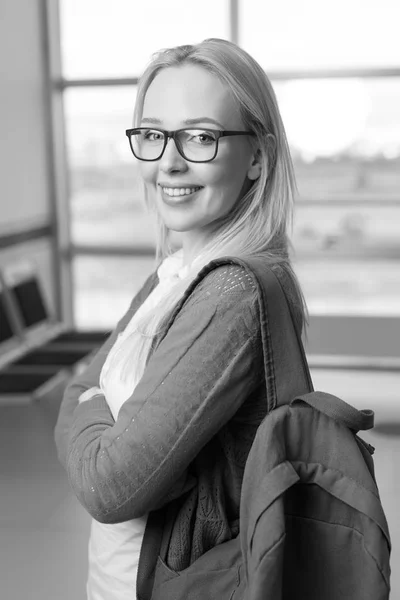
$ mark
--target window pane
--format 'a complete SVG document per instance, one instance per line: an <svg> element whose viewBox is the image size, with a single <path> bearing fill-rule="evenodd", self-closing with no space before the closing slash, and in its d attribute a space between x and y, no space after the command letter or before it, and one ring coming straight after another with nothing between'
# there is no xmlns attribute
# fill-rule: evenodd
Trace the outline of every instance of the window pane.
<svg viewBox="0 0 400 600"><path fill-rule="evenodd" d="M131 126L135 96L135 88L130 87L94 88L69 88L65 94L66 125L70 176L71 237L74 243L82 245L109 245L150 246L154 245L153 221L148 215L144 205L143 188L138 178L137 163L131 152L125 130Z"/></svg>
<svg viewBox="0 0 400 600"><path fill-rule="evenodd" d="M319 182L319 193L356 193L361 196L374 191L379 194L394 192L398 198L400 175L396 162L400 157L400 78L377 78L355 79L326 79L273 82L294 159L306 167L310 165L303 178L308 193L318 190L315 186ZM326 178L324 174L324 161L336 165L334 175ZM374 166L377 161L387 165L383 175L382 169ZM342 168L342 162L352 163L352 169ZM319 175L312 177L312 170ZM366 172L360 174L360 168Z"/></svg>
<svg viewBox="0 0 400 600"><path fill-rule="evenodd" d="M127 310L133 297L137 293L148 276L154 270L155 264L154 258L132 257L102 257L78 256L73 261L74 307L74 318L76 327L84 329L112 329Z"/></svg>
<svg viewBox="0 0 400 600"><path fill-rule="evenodd" d="M239 37L241 46L254 56L266 70L365 67L400 67L400 45L398 41L398 24L400 20L400 3L393 0L337 0L333 2L321 2L321 0L282 0L276 2L261 0L240 0L240 28Z"/></svg>
<svg viewBox="0 0 400 600"><path fill-rule="evenodd" d="M360 257L366 260L382 259L399 260L400 256L400 201L398 206L363 205L359 204L347 206L343 205L335 206L334 203L318 205L308 205L300 200L297 206L293 239L298 255L305 258L317 257L328 259L346 257L352 258Z"/></svg>
<svg viewBox="0 0 400 600"><path fill-rule="evenodd" d="M136 77L143 71L153 52L165 47L198 42L205 38L216 37L229 39L229 0L202 0L202 2L189 2L185 0L149 0L142 2L127 0L86 0L61 0L61 33L63 68L63 74L65 78Z"/></svg>
<svg viewBox="0 0 400 600"><path fill-rule="evenodd" d="M294 159L299 192L292 240L296 255L297 265L311 313L396 315L400 312L400 79L319 80L280 82L274 84Z"/></svg>
<svg viewBox="0 0 400 600"><path fill-rule="evenodd" d="M303 289L310 314L315 315L354 315L386 317L391 316L400 317L400 260L376 260L350 259L328 261L314 258L310 259L300 257L293 263Z"/></svg>

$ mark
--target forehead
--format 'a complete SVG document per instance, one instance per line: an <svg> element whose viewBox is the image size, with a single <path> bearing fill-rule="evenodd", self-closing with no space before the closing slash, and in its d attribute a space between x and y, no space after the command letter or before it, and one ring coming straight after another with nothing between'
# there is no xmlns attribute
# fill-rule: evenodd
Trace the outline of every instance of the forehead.
<svg viewBox="0 0 400 600"><path fill-rule="evenodd" d="M197 65L185 65L178 67L169 67L160 71L148 88L144 101L142 118L152 118L159 119L166 128L174 128L184 124L184 120L205 117L215 119L227 129L237 127L241 124L240 112L236 102L229 88L213 74L202 67Z"/></svg>

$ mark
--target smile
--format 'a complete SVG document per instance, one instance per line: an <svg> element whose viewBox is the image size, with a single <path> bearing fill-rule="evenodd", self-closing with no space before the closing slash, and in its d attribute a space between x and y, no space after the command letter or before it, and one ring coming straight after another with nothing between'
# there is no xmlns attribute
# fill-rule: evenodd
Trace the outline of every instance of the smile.
<svg viewBox="0 0 400 600"><path fill-rule="evenodd" d="M163 187L161 188L164 194L165 194L170 197L177 197L186 196L196 192L201 189L201 185L196 187Z"/></svg>

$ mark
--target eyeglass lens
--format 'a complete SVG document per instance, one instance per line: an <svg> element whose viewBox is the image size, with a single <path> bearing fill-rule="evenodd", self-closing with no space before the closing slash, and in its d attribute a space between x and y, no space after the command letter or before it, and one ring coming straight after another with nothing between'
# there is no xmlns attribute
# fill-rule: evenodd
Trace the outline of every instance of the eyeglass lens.
<svg viewBox="0 0 400 600"><path fill-rule="evenodd" d="M215 154L217 142L216 136L210 131L198 129L188 129L177 132L176 136L178 148L186 159L193 161L206 161L212 159ZM134 153L139 159L150 160L155 160L161 157L164 149L165 134L161 131L152 129L140 128L131 136L131 142Z"/></svg>

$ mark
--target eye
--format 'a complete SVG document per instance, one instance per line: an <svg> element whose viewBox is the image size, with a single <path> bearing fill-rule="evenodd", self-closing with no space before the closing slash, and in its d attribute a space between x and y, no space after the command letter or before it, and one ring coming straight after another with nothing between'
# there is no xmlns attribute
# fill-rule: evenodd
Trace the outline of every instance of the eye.
<svg viewBox="0 0 400 600"><path fill-rule="evenodd" d="M214 136L206 132L199 134L199 142L203 144L213 143L215 140Z"/></svg>
<svg viewBox="0 0 400 600"><path fill-rule="evenodd" d="M144 131L143 132L143 137L145 141L154 142L164 141L163 140L165 135L161 132L156 130L146 130Z"/></svg>
<svg viewBox="0 0 400 600"><path fill-rule="evenodd" d="M189 141L203 146L214 144L216 139L214 134L210 131L202 130L193 130L187 132L189 135Z"/></svg>

